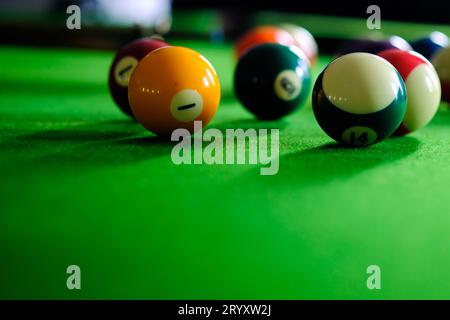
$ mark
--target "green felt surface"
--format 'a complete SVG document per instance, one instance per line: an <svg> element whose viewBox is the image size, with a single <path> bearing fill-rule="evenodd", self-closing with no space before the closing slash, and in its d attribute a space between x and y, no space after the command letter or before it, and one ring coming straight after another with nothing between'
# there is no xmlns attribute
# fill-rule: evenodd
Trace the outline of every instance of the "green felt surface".
<svg viewBox="0 0 450 320"><path fill-rule="evenodd" d="M310 106L278 122L258 122L239 105L231 91L233 60L230 45L187 41L173 41L199 50L214 64L222 81L223 95L220 109L209 128L280 128L280 172L274 176L260 176L258 165L173 165L170 158L171 144L154 137L121 114L110 98L106 86L107 71L113 52L0 47L0 290L0 298L126 298L174 299L221 298L289 299L332 298L384 299L395 298L450 298L450 231L449 185L450 181L450 111L443 107L428 127L407 137L391 139L365 149L348 149L337 146L320 129L314 119ZM69 292L66 287L66 266L78 264L82 271L82 290ZM382 290L371 291L366 288L366 267L373 264L380 265L382 272ZM328 60L325 56L314 70L316 75Z"/></svg>

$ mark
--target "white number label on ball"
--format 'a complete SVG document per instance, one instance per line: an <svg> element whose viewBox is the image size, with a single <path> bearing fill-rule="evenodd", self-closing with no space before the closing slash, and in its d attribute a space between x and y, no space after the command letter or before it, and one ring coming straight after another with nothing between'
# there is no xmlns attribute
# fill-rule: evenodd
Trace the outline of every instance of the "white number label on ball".
<svg viewBox="0 0 450 320"><path fill-rule="evenodd" d="M190 89L186 89L180 91L172 97L170 108L172 116L179 121L184 122L188 122L196 119L201 113L203 109L203 100L201 95L195 90Z"/></svg>
<svg viewBox="0 0 450 320"><path fill-rule="evenodd" d="M298 75L294 70L284 70L278 74L275 80L274 85L274 90L277 96L281 99L287 101L293 100L293 99L297 98L300 93L302 86L301 80Z"/></svg>
<svg viewBox="0 0 450 320"><path fill-rule="evenodd" d="M114 76L116 81L120 86L127 87L132 73L138 63L137 59L131 56L127 56L123 58L122 58L117 64L114 71Z"/></svg>
<svg viewBox="0 0 450 320"><path fill-rule="evenodd" d="M372 129L368 127L360 126L356 126L346 129L342 135L342 138L344 141L346 143L353 146L364 146L372 144L377 140L377 133Z"/></svg>

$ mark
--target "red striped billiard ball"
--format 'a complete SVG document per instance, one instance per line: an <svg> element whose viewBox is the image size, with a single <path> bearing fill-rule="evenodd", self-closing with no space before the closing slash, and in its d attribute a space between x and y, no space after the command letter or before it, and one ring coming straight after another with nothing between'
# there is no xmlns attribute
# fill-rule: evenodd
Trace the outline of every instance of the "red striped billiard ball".
<svg viewBox="0 0 450 320"><path fill-rule="evenodd" d="M417 52L392 49L380 52L378 55L392 64L400 74L405 83L407 94L407 106L406 113L401 125L396 132L397 135L403 135L417 130L427 125L434 117L439 107L441 96L441 88L438 76L435 69L427 59Z"/></svg>

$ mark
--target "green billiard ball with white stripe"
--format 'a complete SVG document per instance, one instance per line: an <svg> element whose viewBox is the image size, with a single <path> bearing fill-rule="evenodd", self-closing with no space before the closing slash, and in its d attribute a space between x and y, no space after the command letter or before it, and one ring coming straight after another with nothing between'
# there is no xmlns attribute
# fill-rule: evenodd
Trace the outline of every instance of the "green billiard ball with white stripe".
<svg viewBox="0 0 450 320"><path fill-rule="evenodd" d="M314 114L321 128L332 138L340 143L354 147L362 147L371 145L380 141L394 133L401 123L405 115L406 109L406 91L404 82L395 68L384 59L372 54L359 52L341 56L330 63L319 76L314 86L312 100Z"/></svg>

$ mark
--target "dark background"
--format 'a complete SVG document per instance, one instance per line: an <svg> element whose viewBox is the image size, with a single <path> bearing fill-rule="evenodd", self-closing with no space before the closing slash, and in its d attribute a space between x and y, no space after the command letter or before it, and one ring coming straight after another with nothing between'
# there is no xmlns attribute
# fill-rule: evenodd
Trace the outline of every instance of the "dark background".
<svg viewBox="0 0 450 320"><path fill-rule="evenodd" d="M314 0L193 0L173 0L173 23L169 35L183 38L222 39L233 41L255 23L254 16L260 11L271 11L298 14L306 14L351 17L367 19L367 6L375 4L381 7L381 20L443 24L450 24L450 6L442 0L413 0L389 1L385 0L363 1ZM146 26L130 23L126 26L104 21L103 8L97 8L99 0L0 0L0 43L48 46L59 46L82 47L102 49L116 49L133 39L155 33L165 34L153 26ZM67 33L66 24L66 7L71 4L78 4L82 6L85 18L92 12L93 23L87 23L82 31ZM184 14L183 8L190 12L186 16L196 11L202 16L202 10L207 9L215 10L217 24L222 24L222 29L211 27L207 22L200 26L196 23L193 29L188 25L180 25ZM323 52L334 48L344 39L332 39L314 34ZM439 26L425 25L423 36L434 30L439 30ZM323 23L322 32L334 27ZM83 6L88 8L97 10L86 11ZM122 0L125 4L128 0Z"/></svg>
<svg viewBox="0 0 450 320"><path fill-rule="evenodd" d="M174 0L174 7L183 8L224 8L230 10L250 11L265 10L269 10L326 15L357 17L366 16L366 10L369 5L375 4L381 7L381 11L382 19L436 23L442 23L446 24L450 23L450 2L431 0L412 0L408 1L404 0L398 1L341 1L337 0L333 1L329 0L277 0L269 1L243 0L239 1L235 0L228 1L222 0Z"/></svg>

